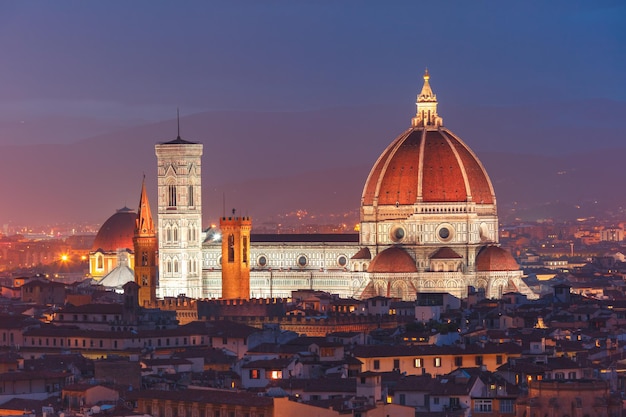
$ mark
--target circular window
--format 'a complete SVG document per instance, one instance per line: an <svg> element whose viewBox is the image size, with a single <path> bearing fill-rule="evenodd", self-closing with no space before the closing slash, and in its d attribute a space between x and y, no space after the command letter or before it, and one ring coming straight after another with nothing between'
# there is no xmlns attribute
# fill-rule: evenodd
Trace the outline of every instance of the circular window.
<svg viewBox="0 0 626 417"><path fill-rule="evenodd" d="M260 267L265 267L267 264L267 257L263 255L262 255L258 257L257 261L257 265Z"/></svg>
<svg viewBox="0 0 626 417"><path fill-rule="evenodd" d="M218 265L221 265L222 263L222 256L219 256L218 259Z"/></svg>
<svg viewBox="0 0 626 417"><path fill-rule="evenodd" d="M306 257L307 256L302 255L298 257L297 262L298 266L303 267L307 265L308 261Z"/></svg>
<svg viewBox="0 0 626 417"><path fill-rule="evenodd" d="M342 255L338 257L337 262L339 266L344 267L347 265L347 257L343 255Z"/></svg>
<svg viewBox="0 0 626 417"><path fill-rule="evenodd" d="M454 228L449 224L442 224L437 228L436 235L440 241L447 242L453 239L454 235Z"/></svg>
<svg viewBox="0 0 626 417"><path fill-rule="evenodd" d="M405 238L406 234L405 229L402 227L397 227L392 229L391 234L391 239L395 242L399 242L403 240Z"/></svg>

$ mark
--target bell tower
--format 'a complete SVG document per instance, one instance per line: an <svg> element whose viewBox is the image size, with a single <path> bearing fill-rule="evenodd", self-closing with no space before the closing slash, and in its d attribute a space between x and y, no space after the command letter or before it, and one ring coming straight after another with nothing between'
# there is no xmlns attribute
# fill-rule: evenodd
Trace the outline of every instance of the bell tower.
<svg viewBox="0 0 626 417"><path fill-rule="evenodd" d="M233 217L222 217L220 220L220 227L222 235L222 259L221 263L222 271L222 299L250 299L250 232L252 223L250 217L234 217L234 209L233 211Z"/></svg>
<svg viewBox="0 0 626 417"><path fill-rule="evenodd" d="M156 300L157 276L158 269L157 260L158 243L155 228L147 195L144 176L135 226L135 230L133 238L134 250L135 254L134 261L134 265L135 283L139 286L138 293L138 301L140 306L152 305Z"/></svg>
<svg viewBox="0 0 626 417"><path fill-rule="evenodd" d="M182 294L192 298L202 298L202 236L201 158L203 151L203 145L185 140L178 136L175 140L155 145L158 167L158 204L159 284L157 292L160 297L176 297Z"/></svg>

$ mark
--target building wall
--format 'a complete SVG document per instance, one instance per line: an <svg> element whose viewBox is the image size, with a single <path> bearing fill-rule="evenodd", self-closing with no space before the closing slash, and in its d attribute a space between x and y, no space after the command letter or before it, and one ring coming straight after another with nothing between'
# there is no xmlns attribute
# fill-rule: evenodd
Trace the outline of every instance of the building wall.
<svg viewBox="0 0 626 417"><path fill-rule="evenodd" d="M201 279L202 251L202 206L201 183L201 157L203 150L203 144L185 143L181 140L155 145L158 168L157 166L158 196L157 201L159 248L159 287L157 295L160 297L171 296L175 297L181 294L194 298L202 297Z"/></svg>
<svg viewBox="0 0 626 417"><path fill-rule="evenodd" d="M482 365L491 372L495 372L498 367L507 362L509 357L519 357L519 354L512 355L505 352L502 353L466 354L461 353L453 355L426 355L386 357L356 357L362 362L361 371L388 372L398 369L401 373L405 372L409 375L421 375L425 373L433 375L444 375L460 367L472 367ZM457 357L463 358L460 366L456 363ZM399 368L393 365L395 360L399 361ZM481 356L480 363L477 362L477 356Z"/></svg>
<svg viewBox="0 0 626 417"><path fill-rule="evenodd" d="M529 385L528 397L516 404L515 413L517 417L530 416L562 416L566 414L572 417L586 416L593 417L617 417L622 415L622 400L611 396L608 382L592 380L579 380L577 381L531 381Z"/></svg>

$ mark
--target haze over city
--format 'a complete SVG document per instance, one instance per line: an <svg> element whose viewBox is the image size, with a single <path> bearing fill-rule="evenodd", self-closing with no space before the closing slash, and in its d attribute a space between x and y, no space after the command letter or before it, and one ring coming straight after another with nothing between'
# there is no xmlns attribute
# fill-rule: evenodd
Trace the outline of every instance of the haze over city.
<svg viewBox="0 0 626 417"><path fill-rule="evenodd" d="M156 192L154 144L177 137L176 110L180 109L180 136L204 144L203 176L206 224L232 207L259 219L302 210L315 215L357 213L363 184L375 159L393 138L409 126L424 69L429 68L445 125L454 130L479 156L491 174L502 212L526 199L538 205L566 200L566 207L599 202L616 210L626 203L620 193L626 106L626 32L623 28L626 7L620 2L525 2L512 6L506 3L364 2L152 2L27 2L7 1L0 3L0 47L3 52L0 82L0 191L5 198L0 211L0 223L40 225L58 222L101 222L124 205L135 209L144 172L151 196Z"/></svg>

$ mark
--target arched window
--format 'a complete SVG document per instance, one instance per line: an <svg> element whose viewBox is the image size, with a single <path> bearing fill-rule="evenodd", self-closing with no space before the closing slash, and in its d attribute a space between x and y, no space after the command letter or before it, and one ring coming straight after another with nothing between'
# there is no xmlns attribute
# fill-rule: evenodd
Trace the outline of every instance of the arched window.
<svg viewBox="0 0 626 417"><path fill-rule="evenodd" d="M172 264L171 260L167 260L166 263L166 269L167 273L172 273Z"/></svg>
<svg viewBox="0 0 626 417"><path fill-rule="evenodd" d="M144 252L143 250L141 260L141 265L144 266L148 266L148 254L145 250Z"/></svg>
<svg viewBox="0 0 626 417"><path fill-rule="evenodd" d="M234 245L234 236L235 235L231 234L228 237L228 262L233 264L234 260L234 254L235 250Z"/></svg>
<svg viewBox="0 0 626 417"><path fill-rule="evenodd" d="M179 263L177 259L174 259L173 263L173 267L174 273L178 273L179 271Z"/></svg>
<svg viewBox="0 0 626 417"><path fill-rule="evenodd" d="M174 242L178 242L178 229L179 228L175 227L173 229L173 240Z"/></svg>
<svg viewBox="0 0 626 417"><path fill-rule="evenodd" d="M101 255L97 255L96 258L96 268L98 269L102 269L104 268L103 261L103 256Z"/></svg>
<svg viewBox="0 0 626 417"><path fill-rule="evenodd" d="M171 228L168 226L166 229L166 242L171 242L172 240L172 235Z"/></svg>
<svg viewBox="0 0 626 417"><path fill-rule="evenodd" d="M169 185L168 188L168 206L172 207L176 207L177 203L176 185Z"/></svg>
<svg viewBox="0 0 626 417"><path fill-rule="evenodd" d="M247 237L243 237L243 249L242 247L243 256L242 254L243 260L242 258L243 263L248 263L248 239Z"/></svg>
<svg viewBox="0 0 626 417"><path fill-rule="evenodd" d="M188 205L190 206L194 206L194 188L191 184L189 187L188 185Z"/></svg>

